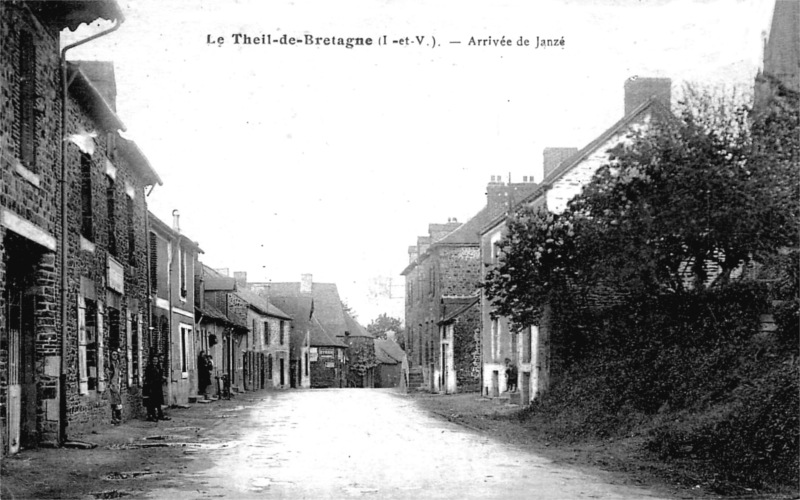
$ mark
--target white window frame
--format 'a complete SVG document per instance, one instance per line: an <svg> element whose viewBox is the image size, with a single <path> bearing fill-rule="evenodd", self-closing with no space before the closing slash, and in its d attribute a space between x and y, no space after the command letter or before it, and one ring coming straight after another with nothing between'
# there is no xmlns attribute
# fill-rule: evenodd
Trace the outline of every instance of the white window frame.
<svg viewBox="0 0 800 500"><path fill-rule="evenodd" d="M188 379L191 367L191 362L193 358L191 350L193 330L193 325L180 322L179 325L179 347L181 378L184 379Z"/></svg>

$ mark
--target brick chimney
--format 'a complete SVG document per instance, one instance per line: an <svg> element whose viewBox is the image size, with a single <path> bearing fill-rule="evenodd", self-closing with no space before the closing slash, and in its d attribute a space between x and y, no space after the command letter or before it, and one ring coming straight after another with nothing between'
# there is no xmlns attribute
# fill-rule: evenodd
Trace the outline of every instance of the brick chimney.
<svg viewBox="0 0 800 500"><path fill-rule="evenodd" d="M548 179L549 174L553 172L563 161L572 156L578 152L578 148L572 147L546 147L543 151L543 174L545 181Z"/></svg>
<svg viewBox="0 0 800 500"><path fill-rule="evenodd" d="M236 271L232 274L234 274L234 279L236 284L238 288L247 288L247 272L241 271Z"/></svg>
<svg viewBox="0 0 800 500"><path fill-rule="evenodd" d="M313 278L313 274L301 274L300 289L300 293L312 293Z"/></svg>
<svg viewBox="0 0 800 500"><path fill-rule="evenodd" d="M498 176L493 175L487 186L487 204L490 220L495 218L507 212L508 208L508 190L506 185L502 180L501 176L497 175Z"/></svg>
<svg viewBox="0 0 800 500"><path fill-rule="evenodd" d="M408 248L409 262L410 263L414 262L418 255L417 248L416 246L409 246Z"/></svg>
<svg viewBox="0 0 800 500"><path fill-rule="evenodd" d="M629 114L641 105L653 98L659 101L669 109L671 101L671 79L667 78L637 77L634 76L625 81L624 87L625 95L624 101L625 111L625 115Z"/></svg>
<svg viewBox="0 0 800 500"><path fill-rule="evenodd" d="M419 236L417 239L417 243L418 255L421 255L426 252L429 247L431 243L431 240L429 236Z"/></svg>

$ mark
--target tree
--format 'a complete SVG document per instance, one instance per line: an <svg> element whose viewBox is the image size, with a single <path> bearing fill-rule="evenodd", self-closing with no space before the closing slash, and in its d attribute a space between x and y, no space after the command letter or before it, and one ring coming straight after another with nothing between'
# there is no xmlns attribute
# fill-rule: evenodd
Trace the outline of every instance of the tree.
<svg viewBox="0 0 800 500"><path fill-rule="evenodd" d="M665 293L680 293L728 283L734 270L797 243L800 217L797 187L800 183L800 110L797 93L786 90L758 114L732 99L690 89L675 116L653 122L647 129L632 133L627 141L611 151L610 159L562 214L552 214L522 207L508 219L508 234L501 243L502 256L498 265L489 270L484 287L499 314L510 317L516 325L535 324L544 306L557 295L580 299L584 288L601 285L639 296L654 296Z"/></svg>
<svg viewBox="0 0 800 500"><path fill-rule="evenodd" d="M383 313L371 322L367 327L368 332L372 334L375 338L388 339L388 332L393 332L395 341L404 349L404 329L401 320L397 318L388 316L388 314Z"/></svg>

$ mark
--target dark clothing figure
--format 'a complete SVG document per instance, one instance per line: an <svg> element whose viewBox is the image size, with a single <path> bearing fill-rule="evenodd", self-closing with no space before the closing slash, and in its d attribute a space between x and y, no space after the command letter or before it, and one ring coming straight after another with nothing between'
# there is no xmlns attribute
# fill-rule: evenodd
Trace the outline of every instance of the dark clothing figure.
<svg viewBox="0 0 800 500"><path fill-rule="evenodd" d="M208 392L208 387L211 382L211 370L210 370L208 357L204 351L201 351L198 357L197 363L198 371L198 393L205 396Z"/></svg>
<svg viewBox="0 0 800 500"><path fill-rule="evenodd" d="M111 374L109 384L110 401L112 409L112 424L115 425L122 423L122 410L121 387L121 380L119 362L119 353L116 351L112 351L111 358Z"/></svg>
<svg viewBox="0 0 800 500"><path fill-rule="evenodd" d="M517 379L518 375L516 366L510 365L506 368L507 388L508 392L516 392L517 386Z"/></svg>
<svg viewBox="0 0 800 500"><path fill-rule="evenodd" d="M156 356L151 358L145 371L144 388L144 396L148 397L146 398L147 421L170 420L170 418L165 416L162 411L163 399L163 385L165 378L161 366L161 356Z"/></svg>

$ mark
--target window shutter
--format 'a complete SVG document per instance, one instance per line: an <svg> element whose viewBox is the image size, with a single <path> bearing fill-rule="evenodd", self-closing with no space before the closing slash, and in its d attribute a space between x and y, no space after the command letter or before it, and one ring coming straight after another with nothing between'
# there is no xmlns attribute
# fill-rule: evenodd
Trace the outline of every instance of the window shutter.
<svg viewBox="0 0 800 500"><path fill-rule="evenodd" d="M150 266L150 271L149 269L150 277L151 291L153 294L157 294L158 286L158 275L157 270L158 270L157 247L157 237L154 233L150 233L149 238Z"/></svg>
<svg viewBox="0 0 800 500"><path fill-rule="evenodd" d="M142 315L143 314L139 313L137 319L136 327L137 329L137 337L138 341L136 345L136 355L138 362L137 364L138 368L138 372L137 374L139 387L143 385L143 361L142 357L143 345L143 338Z"/></svg>
<svg viewBox="0 0 800 500"><path fill-rule="evenodd" d="M88 393L88 379L87 356L86 325L86 309L85 300L82 295L78 295L78 364L79 386L79 394L84 395Z"/></svg>
<svg viewBox="0 0 800 500"><path fill-rule="evenodd" d="M105 383L106 377L104 364L104 337L105 333L104 326L103 304L99 302L97 304L97 367L98 385L97 390L101 393L105 391Z"/></svg>

